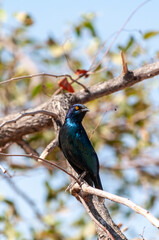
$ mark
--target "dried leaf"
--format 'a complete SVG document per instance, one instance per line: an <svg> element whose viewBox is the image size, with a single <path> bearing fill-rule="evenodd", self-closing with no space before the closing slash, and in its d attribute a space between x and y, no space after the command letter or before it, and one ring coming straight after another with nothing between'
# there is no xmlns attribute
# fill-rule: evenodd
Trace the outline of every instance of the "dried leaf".
<svg viewBox="0 0 159 240"><path fill-rule="evenodd" d="M72 92L73 94L74 90L73 87L71 85L68 81L66 77L62 79L58 82L58 83L60 87L61 87L69 92Z"/></svg>
<svg viewBox="0 0 159 240"><path fill-rule="evenodd" d="M75 73L76 75L80 76L81 75L85 76L86 79L88 76L87 72L89 71L82 69L77 69Z"/></svg>

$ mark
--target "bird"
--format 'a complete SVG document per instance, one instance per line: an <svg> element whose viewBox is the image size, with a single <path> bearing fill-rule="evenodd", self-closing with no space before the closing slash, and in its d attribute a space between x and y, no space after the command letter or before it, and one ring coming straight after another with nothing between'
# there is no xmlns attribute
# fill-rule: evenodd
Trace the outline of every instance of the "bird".
<svg viewBox="0 0 159 240"><path fill-rule="evenodd" d="M60 129L59 134L59 146L65 157L74 170L80 175L81 175L85 172L86 175L83 177L86 182L91 186L95 185L95 189L96 188L103 190L103 189L99 174L99 162L98 157L92 145L82 124L82 121L85 115L89 110L87 107L81 104L74 104L74 105L70 107L66 115L66 117L64 123Z"/></svg>

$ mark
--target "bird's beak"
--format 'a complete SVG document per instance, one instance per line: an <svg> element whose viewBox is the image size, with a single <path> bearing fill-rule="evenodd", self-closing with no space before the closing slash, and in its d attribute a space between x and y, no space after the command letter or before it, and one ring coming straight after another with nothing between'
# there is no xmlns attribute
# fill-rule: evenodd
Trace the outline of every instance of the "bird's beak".
<svg viewBox="0 0 159 240"><path fill-rule="evenodd" d="M82 108L81 111L84 112L89 112L89 110L86 106L85 108Z"/></svg>

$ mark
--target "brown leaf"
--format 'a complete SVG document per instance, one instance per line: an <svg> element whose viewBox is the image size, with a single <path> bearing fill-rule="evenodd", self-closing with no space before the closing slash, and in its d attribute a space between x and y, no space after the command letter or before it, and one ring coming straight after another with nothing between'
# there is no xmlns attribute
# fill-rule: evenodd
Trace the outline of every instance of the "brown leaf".
<svg viewBox="0 0 159 240"><path fill-rule="evenodd" d="M86 79L88 76L87 72L89 71L82 69L77 69L75 73L75 74L79 76L80 75L86 76L85 77Z"/></svg>
<svg viewBox="0 0 159 240"><path fill-rule="evenodd" d="M71 85L68 81L66 77L62 79L58 82L58 85L69 92L72 92L73 94L74 90L73 87Z"/></svg>

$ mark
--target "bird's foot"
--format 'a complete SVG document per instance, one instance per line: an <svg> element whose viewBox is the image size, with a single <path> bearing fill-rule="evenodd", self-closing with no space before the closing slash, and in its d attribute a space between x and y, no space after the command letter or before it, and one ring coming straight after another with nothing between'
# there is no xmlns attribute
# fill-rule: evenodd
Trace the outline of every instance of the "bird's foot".
<svg viewBox="0 0 159 240"><path fill-rule="evenodd" d="M85 170L83 173L79 175L77 179L80 181L80 185L84 182L82 181L85 176L86 176L87 172ZM77 181L73 181L73 182L69 184L65 191L66 192L73 188L73 187L76 182Z"/></svg>
<svg viewBox="0 0 159 240"><path fill-rule="evenodd" d="M83 180L84 176L85 177L87 173L87 171L84 171L83 173L78 176L78 180L80 181Z"/></svg>

